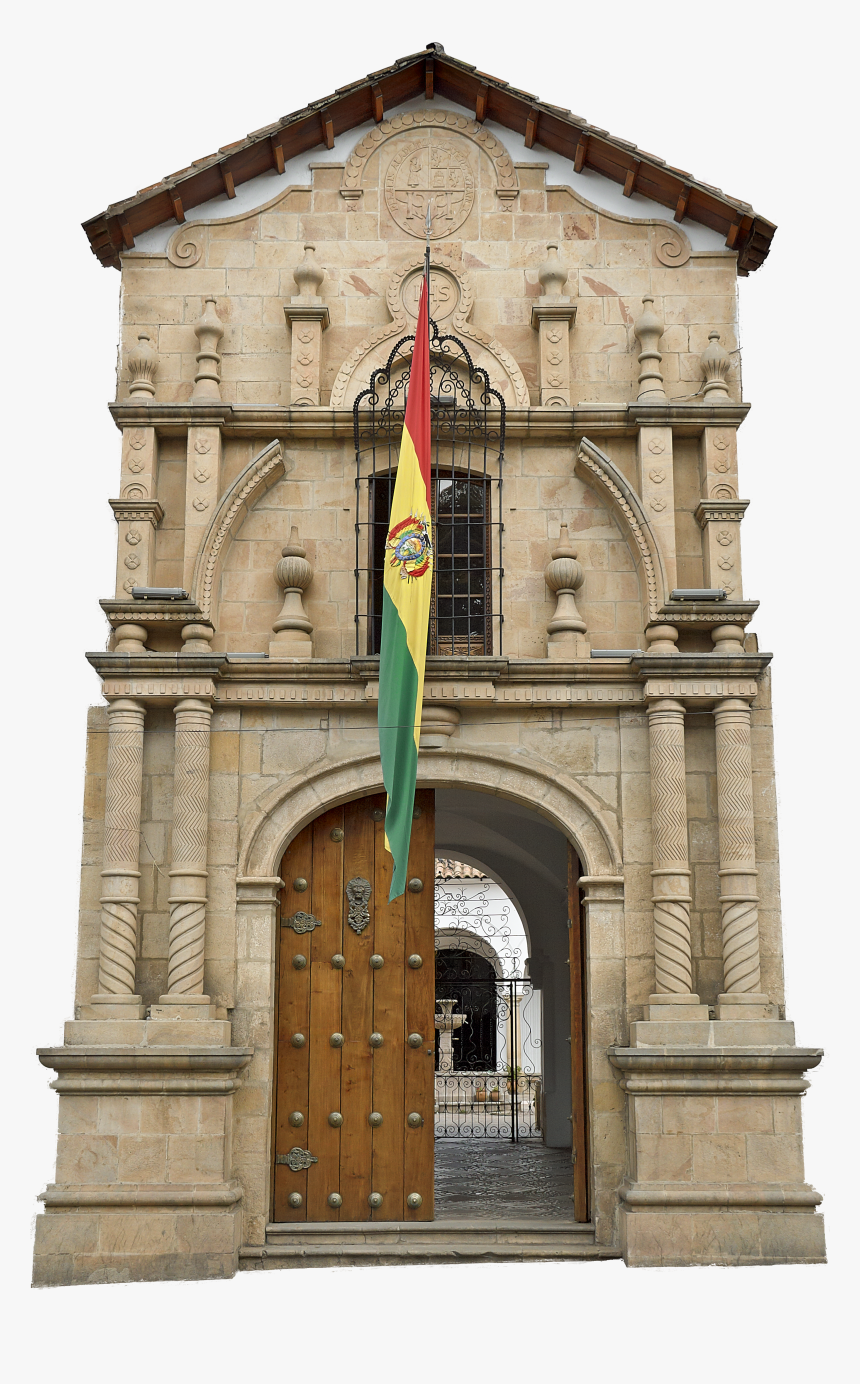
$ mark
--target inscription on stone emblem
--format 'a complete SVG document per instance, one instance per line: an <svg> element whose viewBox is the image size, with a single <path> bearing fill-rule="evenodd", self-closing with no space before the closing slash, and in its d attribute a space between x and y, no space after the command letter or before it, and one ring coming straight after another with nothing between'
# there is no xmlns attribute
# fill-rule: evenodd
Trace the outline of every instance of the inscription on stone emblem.
<svg viewBox="0 0 860 1384"><path fill-rule="evenodd" d="M387 209L397 225L410 234L423 238L425 233L425 218L429 204L431 220L431 239L436 240L450 235L466 221L474 203L475 179L468 150L456 142L440 138L436 132L429 131L400 145L395 151L385 175L384 193Z"/></svg>

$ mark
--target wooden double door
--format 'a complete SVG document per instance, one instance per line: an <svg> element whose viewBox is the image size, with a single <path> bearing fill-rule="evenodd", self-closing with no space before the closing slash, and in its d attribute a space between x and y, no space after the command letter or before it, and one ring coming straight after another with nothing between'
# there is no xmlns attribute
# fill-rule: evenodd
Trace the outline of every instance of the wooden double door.
<svg viewBox="0 0 860 1384"><path fill-rule="evenodd" d="M275 1123L274 1218L278 1222L433 1220L434 1138L434 845L435 829L434 792L417 791L406 895L388 904L393 862L384 845L384 795L363 798L324 813L299 834L283 856L278 959L278 1026Z"/></svg>

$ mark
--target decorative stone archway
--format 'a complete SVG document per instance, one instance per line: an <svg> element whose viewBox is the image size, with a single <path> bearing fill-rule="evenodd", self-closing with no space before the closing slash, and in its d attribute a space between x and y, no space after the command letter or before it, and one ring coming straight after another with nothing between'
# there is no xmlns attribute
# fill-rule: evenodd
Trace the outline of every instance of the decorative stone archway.
<svg viewBox="0 0 860 1384"><path fill-rule="evenodd" d="M235 1169L244 1189L245 1244L264 1245L269 1199L272 1082L274 1066L275 928L280 879L276 873L286 845L308 822L333 805L383 789L378 753L367 753L353 759L293 775L262 796L244 823L240 840L236 914L237 946L236 1007L233 1012L234 1040L252 1043L255 1049L246 1084L247 1100L258 1113L256 1138L236 1142ZM523 803L551 823L572 842L587 873L581 881L587 911L589 1016L587 1027L600 1044L621 1025L624 1005L624 921L620 842L615 826L597 799L571 776L535 756L509 758L483 750L419 755L418 787L465 788ZM612 1244L618 1171L615 1158L604 1166L598 1150L624 1148L623 1112L592 1101L593 1199L597 1243ZM589 1048L589 1080L592 1088L614 1082L602 1047Z"/></svg>

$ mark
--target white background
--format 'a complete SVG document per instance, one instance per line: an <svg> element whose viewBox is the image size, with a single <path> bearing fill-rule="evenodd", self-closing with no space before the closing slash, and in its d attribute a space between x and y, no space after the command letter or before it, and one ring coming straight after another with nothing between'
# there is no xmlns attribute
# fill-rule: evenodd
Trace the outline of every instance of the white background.
<svg viewBox="0 0 860 1384"><path fill-rule="evenodd" d="M5 20L3 189L6 280L1 313L5 518L2 535L5 678L5 936L2 1025L7 1037L3 1268L13 1380L225 1378L237 1371L268 1379L413 1381L556 1374L667 1381L697 1377L843 1380L848 1377L849 1279L856 1242L856 1062L852 1062L857 985L854 706L857 667L856 382L859 373L856 162L843 133L855 80L849 10L833 3L515 4L478 5L233 3L105 5L17 5ZM808 1179L825 1194L829 1266L628 1271L620 1263L389 1268L240 1275L234 1282L28 1289L34 1197L53 1176L57 1102L33 1049L58 1042L72 1005L85 716L99 689L82 651L105 646L99 598L112 592L116 527L106 499L115 492L120 443L105 404L113 396L119 277L94 259L78 223L121 197L423 45L433 38L456 56L573 111L748 201L780 227L767 265L740 284L745 394L754 407L741 435L741 493L753 501L744 525L746 590L763 603L756 624L762 648L774 651L788 1003L800 1043L827 1049L804 1105Z"/></svg>

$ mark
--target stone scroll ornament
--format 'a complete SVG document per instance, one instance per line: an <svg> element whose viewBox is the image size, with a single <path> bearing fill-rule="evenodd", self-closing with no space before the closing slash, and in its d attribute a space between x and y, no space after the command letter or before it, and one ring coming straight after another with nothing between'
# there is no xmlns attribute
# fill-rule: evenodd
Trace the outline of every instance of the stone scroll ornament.
<svg viewBox="0 0 860 1384"><path fill-rule="evenodd" d="M354 877L346 886L346 895L349 903L348 924L356 934L361 934L370 923L370 915L368 904L372 891L372 886L369 881L361 877Z"/></svg>
<svg viewBox="0 0 860 1384"><path fill-rule="evenodd" d="M322 921L318 919L313 915L303 911L297 911L294 915L284 920L283 926L290 928L298 934L303 934L311 932L315 929L322 926Z"/></svg>

